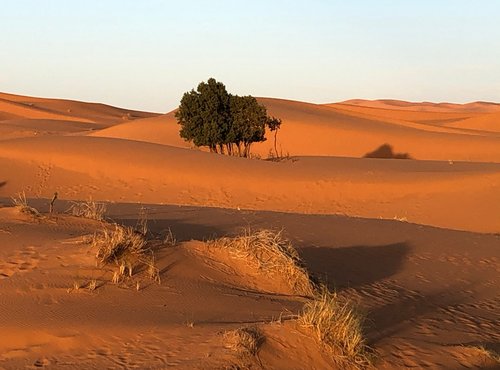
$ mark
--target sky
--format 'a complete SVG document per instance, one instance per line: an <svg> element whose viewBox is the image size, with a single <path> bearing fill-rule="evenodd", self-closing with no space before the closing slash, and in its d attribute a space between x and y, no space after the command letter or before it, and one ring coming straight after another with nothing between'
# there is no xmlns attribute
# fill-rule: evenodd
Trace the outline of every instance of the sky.
<svg viewBox="0 0 500 370"><path fill-rule="evenodd" d="M500 102L500 0L348 0L268 1L212 0L171 1L149 0L0 0L0 91L25 95L63 98L104 103L133 109L166 112L176 107L184 93L211 77L223 82L231 94L264 96L320 103L336 102L354 98L374 99L389 98L413 101L444 101L461 103L480 100Z"/></svg>

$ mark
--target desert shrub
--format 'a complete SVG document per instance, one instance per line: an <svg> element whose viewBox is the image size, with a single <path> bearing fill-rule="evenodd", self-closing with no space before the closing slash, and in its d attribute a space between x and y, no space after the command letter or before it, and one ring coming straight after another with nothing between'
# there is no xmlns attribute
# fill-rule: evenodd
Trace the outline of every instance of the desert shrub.
<svg viewBox="0 0 500 370"><path fill-rule="evenodd" d="M153 251L148 246L145 236L141 233L131 227L126 227L115 224L113 229L105 228L100 232L95 233L91 241L91 246L97 249L96 258L101 265L115 265L118 269L114 274L113 281L117 282L125 275L128 268L128 275L132 277L134 268L142 265L146 267L147 273L151 279L159 282L159 272L155 265L155 261Z"/></svg>
<svg viewBox="0 0 500 370"><path fill-rule="evenodd" d="M73 202L69 209L69 213L73 215L73 216L82 217L95 220L102 221L104 218L105 213L107 208L105 204L101 203L97 203L90 199L88 201L80 202Z"/></svg>
<svg viewBox="0 0 500 370"><path fill-rule="evenodd" d="M263 336L259 329L255 327L246 327L224 332L224 343L225 347L241 355L256 355L258 351L264 340Z"/></svg>
<svg viewBox="0 0 500 370"><path fill-rule="evenodd" d="M362 331L363 317L360 313L358 313L349 301L340 297L335 293L330 292L324 287L314 298L305 304L303 310L298 319L300 325L310 329L316 334L317 338L333 355L334 360L345 364L349 364L353 367L362 367L368 364L367 349Z"/></svg>
<svg viewBox="0 0 500 370"><path fill-rule="evenodd" d="M28 203L25 192L24 191L19 193L18 193L14 196L11 198L14 206L21 212L31 216L37 217L41 216L41 215L38 210L28 205Z"/></svg>
<svg viewBox="0 0 500 370"><path fill-rule="evenodd" d="M311 278L304 265L298 253L287 239L283 235L282 231L276 232L269 230L263 230L252 232L246 229L244 234L233 238L224 237L209 242L209 246L226 249L229 253L238 258L244 259L266 273L277 275L284 277L294 292L299 295L310 296L314 294L315 288Z"/></svg>

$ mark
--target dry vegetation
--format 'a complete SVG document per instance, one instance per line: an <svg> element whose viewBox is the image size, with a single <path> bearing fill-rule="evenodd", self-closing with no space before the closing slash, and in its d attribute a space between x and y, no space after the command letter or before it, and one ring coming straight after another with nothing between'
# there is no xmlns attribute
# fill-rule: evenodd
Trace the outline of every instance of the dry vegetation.
<svg viewBox="0 0 500 370"><path fill-rule="evenodd" d="M73 202L68 212L74 216L81 217L102 221L104 217L106 210L106 205L102 203L97 203L91 199L87 201L81 202Z"/></svg>
<svg viewBox="0 0 500 370"><path fill-rule="evenodd" d="M18 193L14 196L11 198L14 205L21 212L28 215L35 217L39 217L41 216L40 212L36 209L28 205L28 204L25 192L24 191L19 193Z"/></svg>
<svg viewBox="0 0 500 370"><path fill-rule="evenodd" d="M140 266L145 266L147 274L154 281L160 282L160 278L159 271L155 265L154 253L148 244L144 234L131 227L126 227L115 224L113 228L105 227L102 231L95 234L91 241L91 246L97 250L96 255L98 262L102 265L114 265L119 269L115 272L112 280L116 283L126 276L127 269L128 271L128 276L131 277L135 269Z"/></svg>
<svg viewBox="0 0 500 370"><path fill-rule="evenodd" d="M245 327L234 330L228 331L224 333L224 343L225 347L241 355L256 355L258 351L264 340L263 336L259 329L255 327Z"/></svg>
<svg viewBox="0 0 500 370"><path fill-rule="evenodd" d="M356 368L360 368L368 364L367 348L365 344L362 329L363 320L362 315L357 312L349 301L341 298L335 293L330 292L325 288L312 299L312 300L306 303L298 319L299 324L314 331L318 339L331 353L334 360L345 365L349 365Z"/></svg>
<svg viewBox="0 0 500 370"><path fill-rule="evenodd" d="M313 283L309 274L296 251L282 233L265 230L254 232L247 230L243 235L232 238L221 238L210 242L210 246L226 249L234 256L255 265L265 273L278 274L288 281L294 292L311 298L298 316L298 323L302 326L313 331L319 340L330 353L333 359L344 367L361 368L369 364L368 349L365 343L362 329L363 321L363 316L355 310L354 306L348 301L331 292L324 286L319 287ZM250 346L252 332L248 328L226 333L226 342L231 342L235 348Z"/></svg>
<svg viewBox="0 0 500 370"><path fill-rule="evenodd" d="M314 285L309 274L296 250L286 238L284 238L282 231L276 232L269 230L262 230L255 232L246 229L244 235L232 238L224 237L209 242L210 247L222 248L228 251L232 255L254 265L260 270L265 272L266 274L284 276L295 294L306 296L313 296L315 291Z"/></svg>

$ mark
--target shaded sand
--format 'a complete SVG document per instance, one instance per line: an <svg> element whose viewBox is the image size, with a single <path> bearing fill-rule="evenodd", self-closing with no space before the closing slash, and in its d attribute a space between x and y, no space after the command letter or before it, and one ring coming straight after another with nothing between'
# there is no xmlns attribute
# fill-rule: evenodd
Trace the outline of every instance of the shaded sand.
<svg viewBox="0 0 500 370"><path fill-rule="evenodd" d="M84 199L92 195L95 199L188 205L197 205L306 213L343 214L374 218L397 218L419 223L466 230L496 232L500 231L500 164L422 161L317 157L302 157L280 162L250 160L140 142L106 138L84 137L43 137L5 141L0 148L0 162L7 185L0 189L0 195L8 196L22 189L29 195L50 197L56 190L62 199Z"/></svg>
<svg viewBox="0 0 500 370"><path fill-rule="evenodd" d="M36 221L11 208L0 209L0 277L0 325L11 334L0 341L0 366L7 369L42 366L49 369L130 368L224 369L234 366L268 369L337 369L313 337L289 319L301 309L304 298L272 293L274 282L266 281L264 272L254 272L252 286L248 285L249 267L227 256L210 254L203 242L190 240L237 234L241 226L283 228L303 255L308 267L336 287L341 295L355 299L368 314L367 337L375 352L374 368L395 369L406 367L446 369L494 368L495 363L477 349L478 345L498 351L499 327L496 312L500 299L496 288L500 282L499 237L438 229L394 221L371 220L332 216L302 215L147 205L150 231L157 233L169 227L178 238L177 246L160 249L157 260L162 280L161 286L143 279L140 272L129 281L116 286L110 283L111 271L96 267L92 249L80 242L83 236L93 233L101 227L99 222L60 215ZM224 347L223 332L249 325L259 327L266 338L256 358L241 358ZM110 204L109 217L133 226L141 209L138 205ZM91 292L87 287L91 280L97 280L97 289ZM43 211L45 201L32 202ZM59 202L56 208L61 211L68 206ZM136 280L141 282L140 291L135 290ZM281 315L283 323L275 322Z"/></svg>

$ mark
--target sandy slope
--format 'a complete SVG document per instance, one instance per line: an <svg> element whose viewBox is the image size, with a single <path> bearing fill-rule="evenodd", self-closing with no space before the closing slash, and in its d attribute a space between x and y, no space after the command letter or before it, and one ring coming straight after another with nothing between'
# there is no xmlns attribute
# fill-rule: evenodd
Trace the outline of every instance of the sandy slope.
<svg viewBox="0 0 500 370"><path fill-rule="evenodd" d="M198 205L323 214L340 213L366 217L403 218L413 222L467 230L498 232L500 228L500 164L405 161L321 157L313 158L301 157L282 162L272 162L222 156L203 152L128 140L88 137L41 137L41 138L4 141L0 149L0 161L7 184L0 192L7 196L23 188L31 195L50 197L57 190L62 198L79 199L90 196L105 200Z"/></svg>
<svg viewBox="0 0 500 370"><path fill-rule="evenodd" d="M156 117L136 120L120 124L115 125L105 129L95 131L90 134L91 136L115 138L142 141L152 143L168 145L178 147L190 147L190 144L185 142L179 135L179 128L173 112Z"/></svg>
<svg viewBox="0 0 500 370"><path fill-rule="evenodd" d="M385 143L392 145L399 152L407 152L416 159L487 161L499 162L500 158L500 140L498 136L477 134L472 135L468 132L460 132L449 129L406 121L370 116L363 113L304 103L265 99L264 101L270 113L282 118L285 123L279 133L279 145L284 153L288 152L292 155L332 155L360 157ZM269 150L271 144L271 139L263 146Z"/></svg>
<svg viewBox="0 0 500 370"><path fill-rule="evenodd" d="M159 232L168 227L178 236L179 245L159 250L157 259L162 278L161 285L151 283L139 273L130 280L117 286L110 283L110 270L96 267L93 250L81 241L83 236L93 233L102 227L98 222L61 215L35 220L10 208L0 209L0 325L11 334L0 338L0 366L9 369L40 367L51 369L148 368L222 369L235 365L269 369L336 369L312 336L291 321L280 324L271 322L282 315L286 319L299 311L304 299L272 293L279 281L266 279L264 271L252 271L241 261L222 254L215 255L201 242L189 240L238 233L241 226L284 228L302 253L309 268L336 286L341 295L355 299L368 314L367 339L376 352L374 367L388 369L408 367L445 369L494 368L494 363L476 348L481 346L498 351L498 323L495 310L500 298L497 291L499 272L498 236L448 231L394 221L366 220L335 216L317 216L158 206L148 206L150 231ZM222 332L250 325L257 325L267 337L257 359L242 359L225 348ZM135 224L140 206L117 204L111 206L109 216L121 222ZM91 280L97 280L97 290L90 292L87 287ZM135 289L136 281L140 283L140 292ZM68 206L57 204L61 211Z"/></svg>
<svg viewBox="0 0 500 370"><path fill-rule="evenodd" d="M10 94L0 93L0 120L25 118L32 119L44 119L89 122L108 124L119 122L123 122L123 120L152 117L157 114L123 109L99 103L87 103L83 102L59 99L53 99L30 97Z"/></svg>
<svg viewBox="0 0 500 370"><path fill-rule="evenodd" d="M486 114L481 112L461 111L451 111L439 112L424 110L398 109L392 109L389 107L376 107L344 103L334 103L332 104L326 104L326 106L343 110L360 113L380 118L394 119L419 123L438 125L446 125L449 123L483 115Z"/></svg>
<svg viewBox="0 0 500 370"><path fill-rule="evenodd" d="M495 132L500 133L500 112L491 113L483 115L476 117L471 118L461 121L454 122L448 125L451 127L469 129L487 131Z"/></svg>
<svg viewBox="0 0 500 370"><path fill-rule="evenodd" d="M89 246L80 242L82 236L93 233L101 227L100 223L67 217L59 217L36 222L12 209L0 209L0 241L5 247L0 250L0 327L10 335L0 337L0 367L10 369L30 367L42 367L52 369L152 368L215 369L246 362L225 348L222 332L250 325L260 325L267 338L267 344L260 354L260 361L272 364L278 359L285 359L276 368L305 369L312 365L319 369L331 367L331 362L323 354L318 344L304 336L294 324L286 325L271 324L286 310L297 311L304 299L248 289L243 275L237 274L238 266L245 268L240 262L236 263L236 274L229 274L218 266L226 261L212 261L206 257L206 248L202 242L193 242L160 251L158 257L163 280L161 285L155 284L137 273L133 279L118 286L111 284L109 268L96 268L94 251L89 250ZM97 280L97 289L91 292L86 287L91 280ZM302 349L291 354L290 349L299 340ZM140 291L135 290L136 282L140 282ZM81 288L73 288L76 282Z"/></svg>
<svg viewBox="0 0 500 370"><path fill-rule="evenodd" d="M284 123L278 135L278 149L284 154L307 156L342 156L361 157L386 143L390 144L399 152L407 152L416 159L450 160L500 162L500 136L494 133L480 132L448 127L440 127L415 121L406 121L397 116L392 118L375 116L362 111L355 111L337 107L330 107L313 104L267 98L258 100L266 106L270 114L280 117ZM121 124L91 134L97 136L129 139L185 147L190 145L181 141L178 135L179 128L172 113L158 117ZM268 156L273 147L273 138L268 134L268 141L254 145L253 152L264 158ZM426 120L439 120L440 118L427 116Z"/></svg>
<svg viewBox="0 0 500 370"><path fill-rule="evenodd" d="M402 110L426 112L455 112L459 111L466 112L473 112L484 113L500 111L500 104L491 102L484 102L478 101L465 104L443 103L421 102L410 102L398 100L384 99L375 100L354 99L343 102L343 104L356 105L360 106L396 110Z"/></svg>

